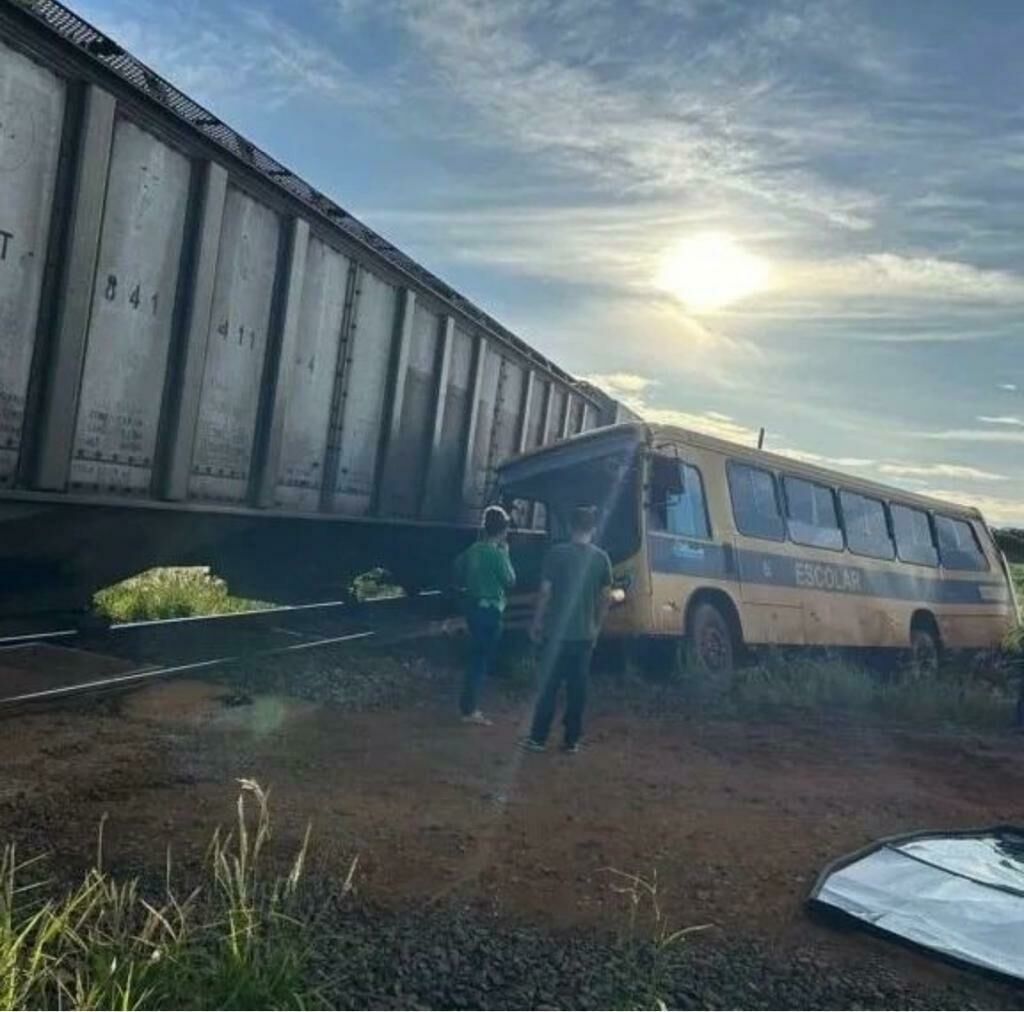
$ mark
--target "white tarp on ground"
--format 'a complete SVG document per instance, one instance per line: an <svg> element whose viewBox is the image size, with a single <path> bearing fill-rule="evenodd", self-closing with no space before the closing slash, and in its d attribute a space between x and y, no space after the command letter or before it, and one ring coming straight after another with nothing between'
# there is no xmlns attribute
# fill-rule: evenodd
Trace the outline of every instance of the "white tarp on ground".
<svg viewBox="0 0 1024 1012"><path fill-rule="evenodd" d="M972 833L922 834L888 840L837 863L818 880L811 901L840 911L875 928L947 956L1024 980L1024 830L1001 827Z"/></svg>

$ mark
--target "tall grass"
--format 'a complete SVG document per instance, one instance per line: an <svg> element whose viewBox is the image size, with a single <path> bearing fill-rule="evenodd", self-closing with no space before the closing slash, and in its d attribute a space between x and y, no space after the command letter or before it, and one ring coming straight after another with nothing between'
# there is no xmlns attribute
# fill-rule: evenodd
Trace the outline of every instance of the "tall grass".
<svg viewBox="0 0 1024 1012"><path fill-rule="evenodd" d="M5 847L0 858L0 1007L13 1009L72 1007L78 1009L210 1008L240 1009L305 1007L319 1002L319 995L308 987L308 961L311 949L311 926L294 915L309 842L309 830L286 872L277 875L267 868L270 824L266 794L256 782L243 779L238 799L236 825L230 833L215 833L208 852L208 876L202 884L182 898L173 891L168 860L164 893L158 900L145 895L137 880L120 881L103 869L102 831L97 862L78 886L59 893L41 874L41 859L20 861L13 846ZM350 889L355 863L343 888Z"/></svg>
<svg viewBox="0 0 1024 1012"><path fill-rule="evenodd" d="M620 951L625 960L630 992L622 996L624 1008L648 1008L665 1009L673 958L688 936L711 929L711 923L673 929L661 905L657 871L650 878L605 867L604 872L611 876L610 889L624 899L625 915L620 922Z"/></svg>
<svg viewBox="0 0 1024 1012"><path fill-rule="evenodd" d="M958 726L992 729L1005 727L1012 721L1015 703L1011 674L1005 662L995 661L984 669L985 678L966 668L952 666L935 678L912 679L894 672L887 675L840 658L816 656L800 652L767 653L756 665L738 670L730 677L694 679L683 674L681 690L696 711L729 717L804 715L810 719L839 717L855 721L878 719L931 727Z"/></svg>
<svg viewBox="0 0 1024 1012"><path fill-rule="evenodd" d="M1008 637L1007 649L1014 650L1019 654L1024 654L1024 563L1011 563L1010 568L1011 578L1015 586L1017 598L1021 608L1021 625Z"/></svg>
<svg viewBox="0 0 1024 1012"><path fill-rule="evenodd" d="M94 604L98 612L114 622L142 621L239 612L269 606L265 603L231 596L224 581L212 575L207 567L164 567L150 570L100 591L94 597Z"/></svg>
<svg viewBox="0 0 1024 1012"><path fill-rule="evenodd" d="M1011 563L1010 566L1011 577L1015 585L1020 603L1024 608L1024 563Z"/></svg>

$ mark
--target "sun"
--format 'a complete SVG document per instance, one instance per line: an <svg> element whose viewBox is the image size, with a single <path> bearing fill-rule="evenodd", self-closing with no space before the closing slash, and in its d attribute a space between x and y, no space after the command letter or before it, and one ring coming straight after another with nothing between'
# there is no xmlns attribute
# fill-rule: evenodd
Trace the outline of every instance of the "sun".
<svg viewBox="0 0 1024 1012"><path fill-rule="evenodd" d="M676 297L693 313L706 313L715 311L771 287L773 271L765 260L747 251L727 233L702 233L678 241L664 253L654 280L658 288Z"/></svg>

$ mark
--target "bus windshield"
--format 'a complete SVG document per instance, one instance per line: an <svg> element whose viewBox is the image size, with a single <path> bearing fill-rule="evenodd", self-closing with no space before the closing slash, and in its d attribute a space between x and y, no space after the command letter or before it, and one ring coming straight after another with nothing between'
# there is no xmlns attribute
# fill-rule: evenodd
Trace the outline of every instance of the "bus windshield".
<svg viewBox="0 0 1024 1012"><path fill-rule="evenodd" d="M613 562L620 562L635 554L640 546L640 447L606 448L597 446L595 453L585 454L555 451L536 458L517 462L506 470L500 477L502 498L507 501L520 500L543 504L548 532L556 542L569 539L568 517L572 508L579 505L592 505L598 508L599 522L596 543L607 551ZM529 468L517 466L529 463Z"/></svg>

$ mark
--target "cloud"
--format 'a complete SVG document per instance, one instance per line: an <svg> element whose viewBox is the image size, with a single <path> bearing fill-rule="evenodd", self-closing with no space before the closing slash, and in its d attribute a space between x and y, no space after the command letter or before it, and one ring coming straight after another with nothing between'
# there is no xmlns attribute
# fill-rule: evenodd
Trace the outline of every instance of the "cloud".
<svg viewBox="0 0 1024 1012"><path fill-rule="evenodd" d="M968 263L931 257L912 257L886 252L867 254L856 258L829 262L819 265L796 266L792 273L793 288L837 296L903 299L934 295L944 300L1004 304L1024 303L1024 277L1005 270L983 269Z"/></svg>
<svg viewBox="0 0 1024 1012"><path fill-rule="evenodd" d="M566 300L567 305L533 306L528 296L504 314L517 330L579 374L594 370L595 364L602 373L624 372L677 383L677 391L687 379L699 389L711 386L720 391L750 389L750 384L762 382L761 373L773 357L751 339L739 338L688 316L678 302L670 297L650 298L612 290L606 293L590 291Z"/></svg>
<svg viewBox="0 0 1024 1012"><path fill-rule="evenodd" d="M650 423L673 426L703 433L741 444L756 444L758 432L726 414L716 411L691 412L651 404L648 393L661 385L657 380L629 373L612 373L608 374L593 374L584 378L620 401Z"/></svg>
<svg viewBox="0 0 1024 1012"><path fill-rule="evenodd" d="M979 481L1003 481L1008 480L1007 476L973 467L943 463L924 465L918 465L891 463L884 463L878 466L879 472L889 476L905 478L925 478L939 477Z"/></svg>
<svg viewBox="0 0 1024 1012"><path fill-rule="evenodd" d="M608 374L594 374L584 377L584 380L602 389L612 397L636 396L653 386L657 385L657 381L649 378L633 374L620 372ZM714 416L714 411L708 414Z"/></svg>
<svg viewBox="0 0 1024 1012"><path fill-rule="evenodd" d="M801 462L827 468L840 469L844 468L863 469L873 465L874 461L866 458L852 457L833 457L790 447L778 449L767 445L765 449L782 456L790 457Z"/></svg>
<svg viewBox="0 0 1024 1012"><path fill-rule="evenodd" d="M785 47L799 51L801 31L780 33L767 22L746 18L753 53L733 48L726 39L702 40L677 5L636 18L609 6L575 3L552 6L516 0L489 4L465 0L412 0L405 7L407 29L431 70L435 89L473 115L453 115L433 125L477 144L508 146L596 186L632 193L701 193L704 200L726 191L736 198L819 217L842 229L867 229L871 195L836 183L826 184L788 150L793 142L765 130L767 115L780 107L770 92L778 68L763 66L760 53ZM800 135L807 144L815 142L823 122L821 116ZM800 104L789 88L787 110ZM831 119L842 119L842 111L833 108ZM733 79L723 88L723 70ZM549 42L568 36L559 48Z"/></svg>
<svg viewBox="0 0 1024 1012"><path fill-rule="evenodd" d="M985 429L981 430L973 429L949 429L940 431L922 432L912 434L920 438L934 440L947 440L971 442L1008 443L1019 443L1024 444L1024 432L1006 431Z"/></svg>
<svg viewBox="0 0 1024 1012"><path fill-rule="evenodd" d="M928 487L920 490L924 494L959 505L971 506L980 510L987 520L999 525L1019 526L1024 523L1024 498L1018 499L999 497L959 490L950 490Z"/></svg>
<svg viewBox="0 0 1024 1012"><path fill-rule="evenodd" d="M190 0L172 0L148 17L142 17L137 5L120 2L102 4L94 0L83 0L75 9L182 90L215 111L226 102L243 101L276 108L297 99L322 98L337 104L383 104L386 100L381 89L372 89L328 46L265 7L249 4L231 4L217 8Z"/></svg>
<svg viewBox="0 0 1024 1012"><path fill-rule="evenodd" d="M925 211L945 210L954 211L967 211L976 210L985 206L985 202L978 198L963 197L953 194L929 191L923 195L908 202L908 206Z"/></svg>
<svg viewBox="0 0 1024 1012"><path fill-rule="evenodd" d="M1024 418L1013 416L978 416L977 421L989 424L1024 427Z"/></svg>
<svg viewBox="0 0 1024 1012"><path fill-rule="evenodd" d="M1004 391L1012 392L1016 392L1018 390L1018 386L1013 383L999 383L998 388Z"/></svg>
<svg viewBox="0 0 1024 1012"><path fill-rule="evenodd" d="M645 405L640 408L633 408L647 421L651 423L678 427L704 433L732 442L745 445L756 445L758 431L717 412L690 412L669 408L661 408Z"/></svg>
<svg viewBox="0 0 1024 1012"><path fill-rule="evenodd" d="M620 205L524 203L490 188L490 192L460 192L435 209L374 208L363 213L377 224L399 231L422 253L464 264L491 266L522 277L592 286L611 284L622 290L651 291L658 258L668 243L693 221L663 202L626 202Z"/></svg>

